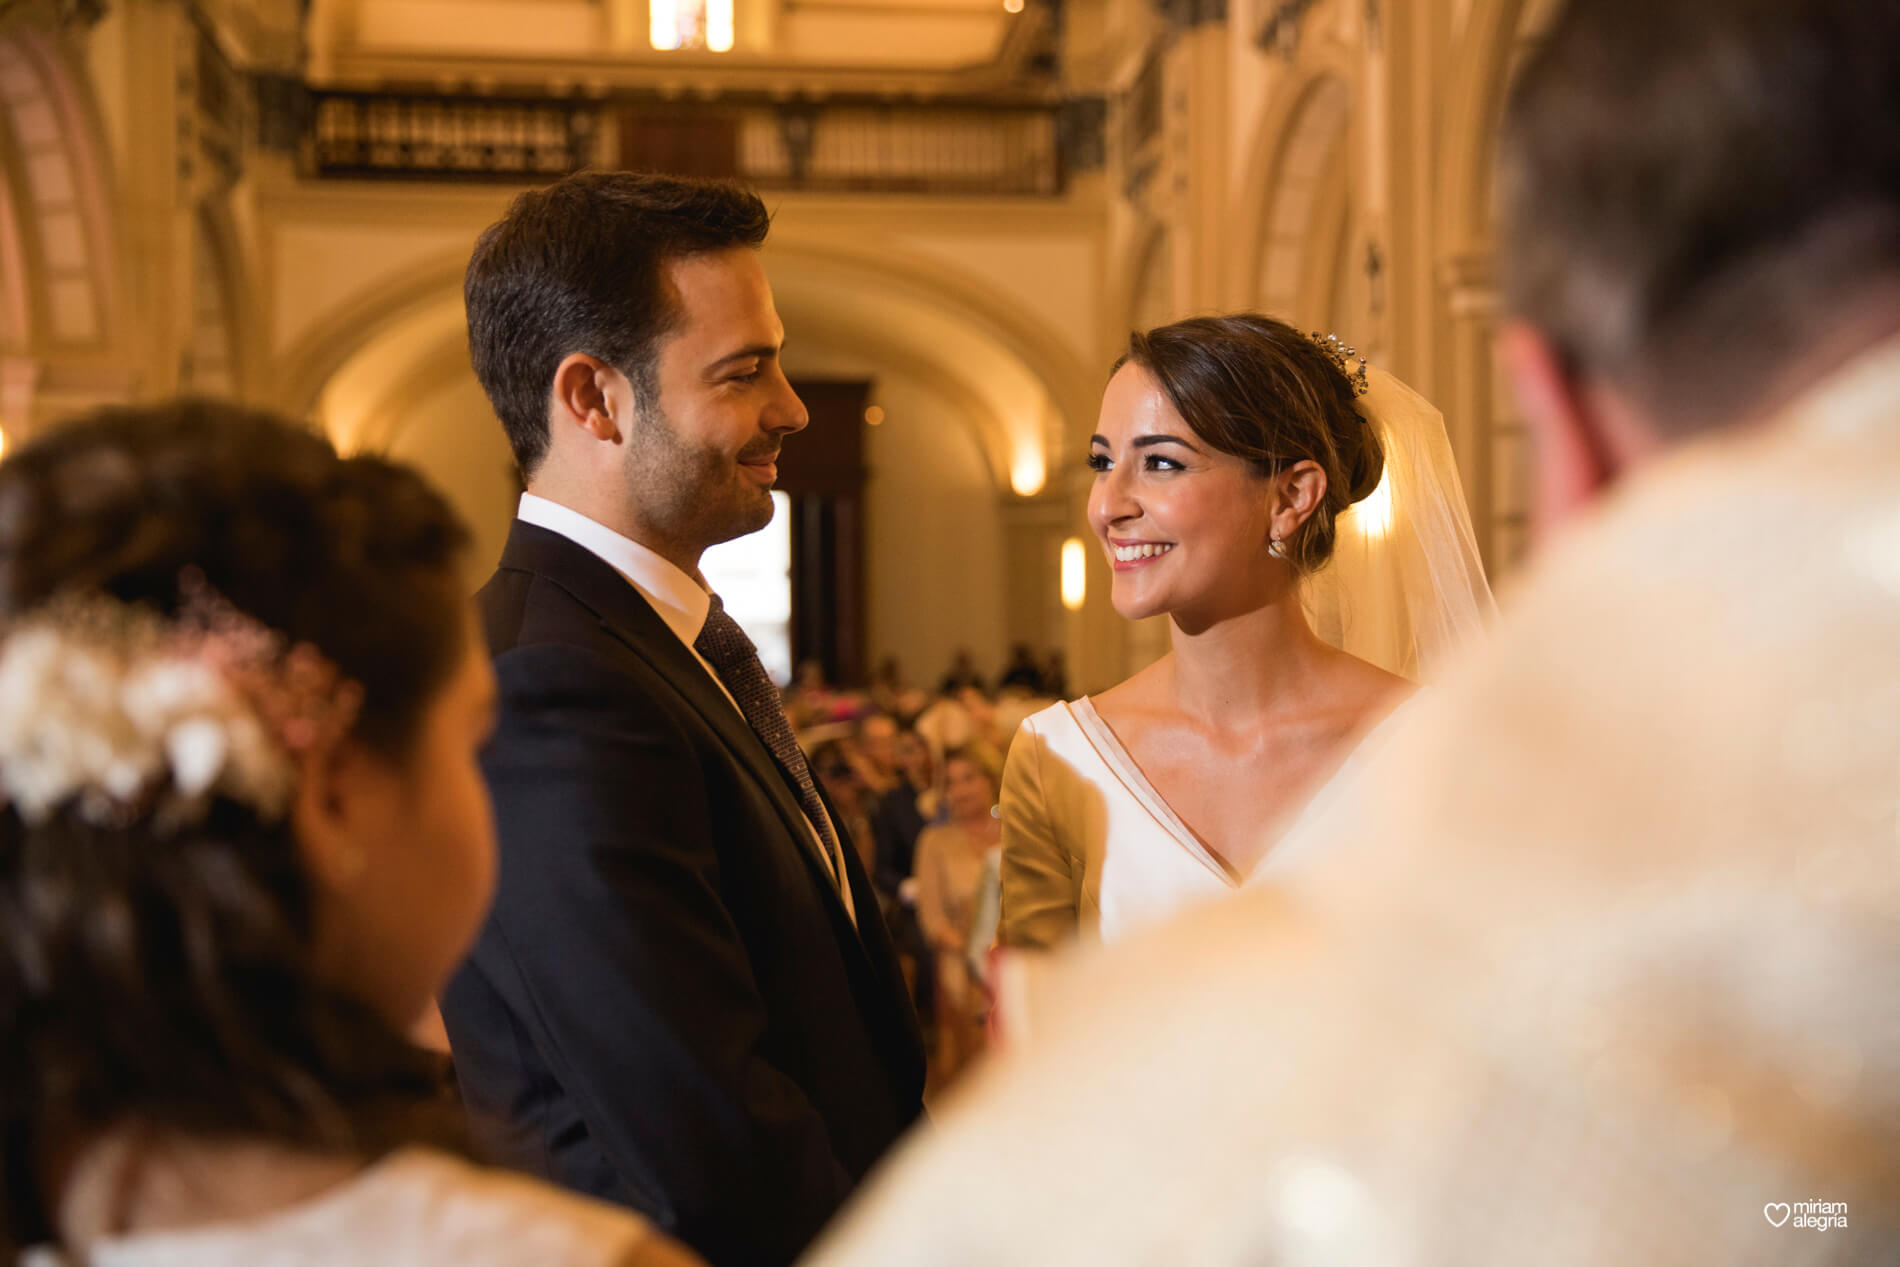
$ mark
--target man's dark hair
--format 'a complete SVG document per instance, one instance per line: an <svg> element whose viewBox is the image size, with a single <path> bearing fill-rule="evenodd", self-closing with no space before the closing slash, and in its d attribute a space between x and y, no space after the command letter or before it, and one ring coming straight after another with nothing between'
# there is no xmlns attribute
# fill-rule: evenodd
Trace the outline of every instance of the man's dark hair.
<svg viewBox="0 0 1900 1267"><path fill-rule="evenodd" d="M582 172L516 198L503 218L479 237L466 272L464 289L473 367L506 431L523 476L531 475L547 452L549 399L555 370L563 358L577 352L588 353L627 375L644 405L654 396L653 375L660 343L683 317L663 271L672 260L733 247L759 248L767 236L771 216L757 195L736 184L645 173Z"/></svg>
<svg viewBox="0 0 1900 1267"><path fill-rule="evenodd" d="M1743 416L1845 295L1900 276L1900 0L1572 0L1520 73L1507 106L1501 155L1502 263L1509 306L1552 338L1571 365L1614 381L1670 428L1688 430Z"/></svg>

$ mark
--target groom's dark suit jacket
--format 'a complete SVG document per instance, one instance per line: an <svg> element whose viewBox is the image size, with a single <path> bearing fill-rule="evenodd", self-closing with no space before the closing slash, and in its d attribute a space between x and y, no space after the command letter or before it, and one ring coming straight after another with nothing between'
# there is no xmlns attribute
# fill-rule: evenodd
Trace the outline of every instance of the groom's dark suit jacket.
<svg viewBox="0 0 1900 1267"><path fill-rule="evenodd" d="M517 520L497 571L478 597L501 689L501 721L483 760L496 808L501 860L497 899L473 953L440 1004L478 1146L498 1161L643 1212L717 1265L789 1263L893 1141L920 1115L924 1057L914 1015L873 893L848 842L842 848L859 922L855 929L813 848L797 801L766 750L728 698L638 591L602 559L556 533Z"/></svg>

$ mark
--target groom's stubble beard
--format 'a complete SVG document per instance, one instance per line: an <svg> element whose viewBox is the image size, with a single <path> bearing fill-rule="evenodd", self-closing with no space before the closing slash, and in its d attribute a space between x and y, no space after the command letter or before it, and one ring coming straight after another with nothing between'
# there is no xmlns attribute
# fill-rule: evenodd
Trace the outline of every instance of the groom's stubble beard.
<svg viewBox="0 0 1900 1267"><path fill-rule="evenodd" d="M699 550L761 530L775 513L769 490L751 486L730 456L693 443L679 433L656 398L641 392L623 460L624 482L638 518L668 539ZM776 452L776 442L754 442L741 451L741 458Z"/></svg>

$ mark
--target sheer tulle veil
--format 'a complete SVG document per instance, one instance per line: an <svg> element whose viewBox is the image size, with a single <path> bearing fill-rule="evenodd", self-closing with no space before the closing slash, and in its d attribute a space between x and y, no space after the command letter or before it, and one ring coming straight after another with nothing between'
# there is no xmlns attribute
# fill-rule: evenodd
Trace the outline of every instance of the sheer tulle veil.
<svg viewBox="0 0 1900 1267"><path fill-rule="evenodd" d="M1385 458L1384 476L1375 492L1340 515L1333 560L1303 583L1304 607L1315 630L1325 641L1387 670L1421 682L1434 681L1463 649L1477 641L1495 612L1443 417L1437 408L1390 373L1368 367L1368 390L1356 404L1383 444Z"/></svg>

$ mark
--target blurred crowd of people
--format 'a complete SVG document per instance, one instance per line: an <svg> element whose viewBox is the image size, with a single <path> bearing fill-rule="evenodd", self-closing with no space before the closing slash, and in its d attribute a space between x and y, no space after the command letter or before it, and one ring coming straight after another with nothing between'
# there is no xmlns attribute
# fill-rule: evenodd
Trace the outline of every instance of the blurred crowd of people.
<svg viewBox="0 0 1900 1267"><path fill-rule="evenodd" d="M1067 694L1066 666L1060 649L1038 657L1029 646L1018 643L992 691L967 650L958 652L933 691L910 684L895 657L882 662L867 689L830 686L816 662L803 662L783 702L831 804L844 824L875 887L926 1031L932 1095L949 1085L982 1047L990 998L988 956L997 923L1001 819L998 806L1004 755L1022 720Z"/></svg>

